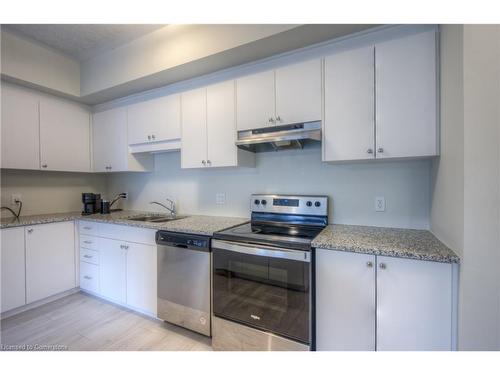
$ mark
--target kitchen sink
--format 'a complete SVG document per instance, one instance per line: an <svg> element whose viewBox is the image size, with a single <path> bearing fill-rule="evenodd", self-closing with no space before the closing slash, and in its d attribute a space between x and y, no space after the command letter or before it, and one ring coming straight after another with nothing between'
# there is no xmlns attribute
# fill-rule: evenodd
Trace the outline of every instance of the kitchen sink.
<svg viewBox="0 0 500 375"><path fill-rule="evenodd" d="M186 216L182 216L178 215L174 216L170 215L152 214L148 214L144 215L140 215L128 217L127 220L138 221L146 222L159 223L167 222L184 218L186 218Z"/></svg>

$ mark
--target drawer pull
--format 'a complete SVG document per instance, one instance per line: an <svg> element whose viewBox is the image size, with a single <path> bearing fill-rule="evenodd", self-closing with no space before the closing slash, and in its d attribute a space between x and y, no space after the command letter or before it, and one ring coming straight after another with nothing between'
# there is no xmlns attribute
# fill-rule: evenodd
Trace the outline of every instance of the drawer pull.
<svg viewBox="0 0 500 375"><path fill-rule="evenodd" d="M89 259L93 258L93 256L89 255L85 255L82 257Z"/></svg>
<svg viewBox="0 0 500 375"><path fill-rule="evenodd" d="M84 279L90 280L93 278L89 276L84 276Z"/></svg>
<svg viewBox="0 0 500 375"><path fill-rule="evenodd" d="M84 244L90 244L93 242L91 241L86 240L82 242L86 243Z"/></svg>
<svg viewBox="0 0 500 375"><path fill-rule="evenodd" d="M86 226L82 228L86 230L90 230L93 228L91 227Z"/></svg>

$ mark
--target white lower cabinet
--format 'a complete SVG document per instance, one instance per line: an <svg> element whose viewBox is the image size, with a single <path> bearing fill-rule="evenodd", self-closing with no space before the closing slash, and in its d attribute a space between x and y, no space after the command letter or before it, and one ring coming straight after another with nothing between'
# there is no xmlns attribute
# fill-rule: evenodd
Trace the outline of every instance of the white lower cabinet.
<svg viewBox="0 0 500 375"><path fill-rule="evenodd" d="M375 262L375 256L337 251L317 249L316 258L316 345L318 350L360 350L371 351L375 350L375 320L376 302L375 298L376 286L376 278L373 269Z"/></svg>
<svg viewBox="0 0 500 375"><path fill-rule="evenodd" d="M318 350L453 350L453 296L453 264L390 257L369 255L322 249L316 249L316 341Z"/></svg>
<svg viewBox="0 0 500 375"><path fill-rule="evenodd" d="M25 227L26 272L26 302L30 303L76 287L75 272L75 254L74 221L35 225Z"/></svg>
<svg viewBox="0 0 500 375"><path fill-rule="evenodd" d="M157 307L157 250L156 246L133 243L127 243L127 257L126 261L127 265L126 280L126 298L127 304L145 312L156 315Z"/></svg>
<svg viewBox="0 0 500 375"><path fill-rule="evenodd" d="M80 264L80 287L81 289L95 293L99 293L99 266L97 265L82 261Z"/></svg>
<svg viewBox="0 0 500 375"><path fill-rule="evenodd" d="M81 221L79 226L80 230L80 288L84 290L141 312L151 315L156 316L157 308L157 250L155 242L155 230L139 228L132 228L128 226Z"/></svg>
<svg viewBox="0 0 500 375"><path fill-rule="evenodd" d="M0 311L3 312L19 307L25 304L25 256L24 233L24 228L20 227L16 228L1 229L1 307Z"/></svg>
<svg viewBox="0 0 500 375"><path fill-rule="evenodd" d="M100 294L105 297L117 302L126 303L126 247L126 243L122 241L102 238L99 242L100 246L99 252L100 252L99 278L100 282Z"/></svg>
<svg viewBox="0 0 500 375"><path fill-rule="evenodd" d="M442 350L451 350L452 346L452 264L379 256L377 256L377 350L429 350L433 351Z"/></svg>

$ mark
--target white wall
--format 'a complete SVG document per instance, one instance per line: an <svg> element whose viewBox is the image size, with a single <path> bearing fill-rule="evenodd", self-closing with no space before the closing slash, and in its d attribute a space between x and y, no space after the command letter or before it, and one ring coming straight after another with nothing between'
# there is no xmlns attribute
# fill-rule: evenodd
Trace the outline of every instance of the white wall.
<svg viewBox="0 0 500 375"><path fill-rule="evenodd" d="M36 171L8 170L1 170L1 205L9 207L17 211L17 206L11 206L11 194L21 194L23 203L22 215L27 215L62 212L81 211L82 207L81 198L81 192L105 192L107 188L105 175L81 173L71 173ZM8 211L2 209L1 216L11 216Z"/></svg>
<svg viewBox="0 0 500 375"><path fill-rule="evenodd" d="M461 255L459 309L459 350L500 350L500 108L500 25L444 25L442 29L442 145L440 161L434 167L433 195L431 213L431 229L437 236Z"/></svg>
<svg viewBox="0 0 500 375"><path fill-rule="evenodd" d="M464 229L464 250L461 285L462 289L461 327L460 344L461 349L488 350L500 349L499 327L500 323L500 302L499 298L500 274L500 244L498 232L500 225L500 168L499 161L500 145L499 141L500 105L500 26L474 25L464 25Z"/></svg>
<svg viewBox="0 0 500 375"><path fill-rule="evenodd" d="M463 25L444 25L441 29L440 37L441 53L440 57L441 67L441 108L440 131L441 143L441 156L433 161L433 189L430 220L433 233L438 236L441 240L461 256L463 252L464 198L464 190L463 149L464 145L463 92Z"/></svg>
<svg viewBox="0 0 500 375"><path fill-rule="evenodd" d="M222 169L180 169L180 153L176 152L156 155L154 172L146 174L114 174L109 177L108 186L110 194L115 194L125 190L130 194L125 206L132 209L158 210L160 207L148 205L151 200L163 200L168 197L177 201L180 213L222 215L248 217L250 197L251 193L313 194L328 195L330 199L330 221L337 223L415 228L428 228L430 193L430 160L389 162L330 164L321 162L321 150L317 147L301 150L285 151L257 154L256 168ZM374 212L374 198L381 195L386 197L387 212ZM226 205L215 204L216 193L226 193Z"/></svg>
<svg viewBox="0 0 500 375"><path fill-rule="evenodd" d="M23 38L2 30L1 35L1 73L8 78L21 81L27 84L49 89L61 94L77 97L80 97L80 64L76 61L66 56L47 47L36 44Z"/></svg>
<svg viewBox="0 0 500 375"><path fill-rule="evenodd" d="M82 63L82 96L87 95L174 67L205 57L288 30L298 25L238 25L168 25L151 33L136 39L124 45Z"/></svg>

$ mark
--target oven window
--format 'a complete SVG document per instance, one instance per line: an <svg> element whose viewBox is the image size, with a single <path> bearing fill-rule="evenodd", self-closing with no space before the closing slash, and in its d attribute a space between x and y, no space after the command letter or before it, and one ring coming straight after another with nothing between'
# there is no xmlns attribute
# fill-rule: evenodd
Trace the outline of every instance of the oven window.
<svg viewBox="0 0 500 375"><path fill-rule="evenodd" d="M310 263L292 260L251 255L213 248L213 289L214 315L272 332L287 337L304 342L309 344L309 310L310 306L309 297L310 292L309 277Z"/></svg>

